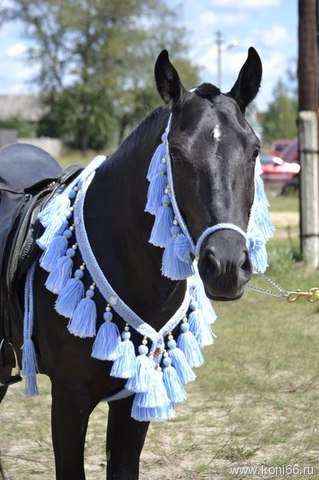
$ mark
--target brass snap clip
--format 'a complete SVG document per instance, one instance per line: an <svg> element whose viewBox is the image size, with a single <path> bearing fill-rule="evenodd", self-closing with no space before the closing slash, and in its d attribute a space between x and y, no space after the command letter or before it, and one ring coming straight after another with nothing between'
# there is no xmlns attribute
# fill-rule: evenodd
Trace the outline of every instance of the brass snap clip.
<svg viewBox="0 0 319 480"><path fill-rule="evenodd" d="M306 298L308 302L312 303L317 302L319 301L319 287L314 287L306 291L302 291L299 289L295 290L297 291L289 292L289 293L288 297L287 295L287 300L289 303L293 303L297 301L299 298L304 297Z"/></svg>

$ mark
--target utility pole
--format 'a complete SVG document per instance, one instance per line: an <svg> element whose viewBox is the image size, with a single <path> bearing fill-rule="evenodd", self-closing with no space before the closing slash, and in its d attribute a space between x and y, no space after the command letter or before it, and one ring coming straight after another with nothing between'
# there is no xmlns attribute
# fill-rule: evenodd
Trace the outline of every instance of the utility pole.
<svg viewBox="0 0 319 480"><path fill-rule="evenodd" d="M317 1L311 0L299 0L298 4L299 16L299 27L298 84L299 114L298 119L299 141L301 170L300 181L300 230L302 255L306 264L315 268L319 267L319 179L318 144L318 48L317 25Z"/></svg>

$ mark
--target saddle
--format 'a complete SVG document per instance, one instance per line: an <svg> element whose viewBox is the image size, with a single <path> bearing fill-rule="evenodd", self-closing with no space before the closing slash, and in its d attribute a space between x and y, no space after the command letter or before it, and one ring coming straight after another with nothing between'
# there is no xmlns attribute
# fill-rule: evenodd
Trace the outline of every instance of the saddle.
<svg viewBox="0 0 319 480"><path fill-rule="evenodd" d="M7 146L0 150L0 347L0 365L18 366L12 364L12 358L16 358L11 338L13 329L21 332L22 329L16 327L22 324L22 299L18 298L17 287L19 281L23 280L28 269L40 254L40 250L36 243L36 239L43 233L43 228L37 218L38 214L52 197L58 194L64 186L74 178L85 167L79 164L73 165L63 170L52 156L40 148L27 144L20 143ZM0 378L0 385L13 383L20 380L19 375L8 377L5 382ZM4 353L9 350L9 355Z"/></svg>

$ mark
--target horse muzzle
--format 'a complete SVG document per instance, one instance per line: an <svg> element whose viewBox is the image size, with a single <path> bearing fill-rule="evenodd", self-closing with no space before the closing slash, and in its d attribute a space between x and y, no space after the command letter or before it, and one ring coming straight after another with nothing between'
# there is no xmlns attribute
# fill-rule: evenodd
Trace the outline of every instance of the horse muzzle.
<svg viewBox="0 0 319 480"><path fill-rule="evenodd" d="M229 230L220 230L208 236L203 243L200 253L199 262L198 266L200 275L204 284L206 294L210 299L215 300L226 301L239 299L244 294L244 286L250 279L252 275L252 267L244 237L237 232Z"/></svg>

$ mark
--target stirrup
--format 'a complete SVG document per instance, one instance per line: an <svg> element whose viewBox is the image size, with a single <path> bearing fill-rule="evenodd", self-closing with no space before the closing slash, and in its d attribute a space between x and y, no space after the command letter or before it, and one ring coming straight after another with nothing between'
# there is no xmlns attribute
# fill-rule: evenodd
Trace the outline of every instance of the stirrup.
<svg viewBox="0 0 319 480"><path fill-rule="evenodd" d="M9 376L1 378L0 379L0 387L6 387L19 382L22 381L21 372L19 365L17 356L16 351L14 345L9 341L4 340L3 338L0 344L0 356L2 351L4 347L4 345L6 345L10 346L14 357L15 365L13 369L13 374Z"/></svg>

